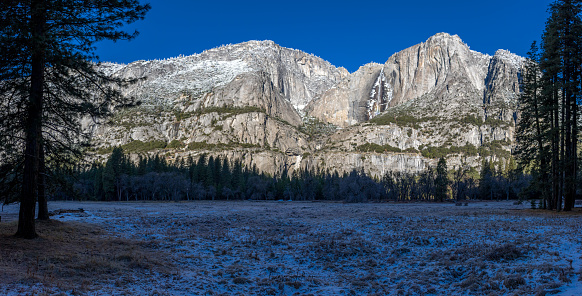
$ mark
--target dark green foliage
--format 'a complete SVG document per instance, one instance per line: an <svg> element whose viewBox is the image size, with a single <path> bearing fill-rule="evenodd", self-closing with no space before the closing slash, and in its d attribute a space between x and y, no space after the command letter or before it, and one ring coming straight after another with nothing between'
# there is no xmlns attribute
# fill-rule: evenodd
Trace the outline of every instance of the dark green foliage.
<svg viewBox="0 0 582 296"><path fill-rule="evenodd" d="M158 149L162 149L166 148L167 144L165 141L157 140L145 142L143 142L139 140L135 140L131 142L120 147L127 153L134 153L145 152L154 150Z"/></svg>
<svg viewBox="0 0 582 296"><path fill-rule="evenodd" d="M421 153L416 149L411 147L406 149L403 151L407 153L412 153L416 154Z"/></svg>
<svg viewBox="0 0 582 296"><path fill-rule="evenodd" d="M420 123L429 121L433 121L437 119L436 117L428 117L418 118L408 115L383 114L373 118L368 122L380 125L384 125L395 124L401 126L407 126L411 127L415 129L421 129Z"/></svg>
<svg viewBox="0 0 582 296"><path fill-rule="evenodd" d="M495 184L495 169L492 163L485 159L483 162L480 174L479 185L479 194L481 199L486 199L493 200L496 192L494 184Z"/></svg>
<svg viewBox="0 0 582 296"><path fill-rule="evenodd" d="M185 147L185 145L182 141L178 140L174 139L176 140L172 140L165 148L176 149L180 149Z"/></svg>
<svg viewBox="0 0 582 296"><path fill-rule="evenodd" d="M550 15L547 21L539 49L533 43L526 66L522 87L524 92L520 99L520 109L522 116L518 125L518 146L515 152L522 167L527 168L533 173L535 181L531 183L540 187L531 189L542 194L544 207L553 210L571 210L574 205L574 199L580 183L576 181L579 172L578 167L579 107L581 96L582 72L579 67L582 62L582 3L577 0L559 0L550 4L548 11Z"/></svg>
<svg viewBox="0 0 582 296"><path fill-rule="evenodd" d="M302 132L308 135L312 139L331 134L337 130L337 126L332 124L323 122L316 118L309 118L303 121L303 125L298 129Z"/></svg>
<svg viewBox="0 0 582 296"><path fill-rule="evenodd" d="M449 183L447 166L445 158L441 157L438 162L436 170L435 187L435 198L441 202L448 198L448 187Z"/></svg>
<svg viewBox="0 0 582 296"><path fill-rule="evenodd" d="M477 148L473 145L469 143L464 146L459 147L459 146L442 147L422 146L420 147L422 155L427 158L431 158L433 159L445 157L450 154L463 154L467 156L475 156L479 154Z"/></svg>
<svg viewBox="0 0 582 296"><path fill-rule="evenodd" d="M181 158L170 163L158 155L146 158L141 156L135 163L130 161L121 148L117 147L104 165L95 164L89 167L77 167L74 178L64 176L68 180L51 189L49 195L54 199L106 200L212 200L219 199L230 200L245 199L268 200L340 200L348 202L409 201L417 200L430 201L442 201L449 199L448 191L449 183L446 164L441 159L437 168L430 168L418 174L395 172L388 172L380 181L356 170L341 176L336 172L317 172L295 171L291 174L284 169L279 176L270 176L260 172L254 167L245 167L241 161L231 161L226 158L203 154L196 157L189 156L184 162ZM457 199L472 199L478 196L477 183L468 173L455 182ZM506 183L504 175L490 179L490 184L496 188L501 188ZM515 198L522 186L510 198Z"/></svg>
<svg viewBox="0 0 582 296"><path fill-rule="evenodd" d="M487 125L494 128L498 127L502 127L508 125L508 123L502 120L495 118L491 117L487 117L487 118L484 123L484 125Z"/></svg>
<svg viewBox="0 0 582 296"><path fill-rule="evenodd" d="M239 143L233 142L226 144L222 143L218 144L210 144L205 141L201 142L190 142L187 146L189 150L227 150L235 148L242 148L246 149L255 148L261 148L259 147L261 146L248 143Z"/></svg>
<svg viewBox="0 0 582 296"><path fill-rule="evenodd" d="M92 61L99 59L93 53L95 43L105 40L133 39L138 33L128 33L117 29L127 24L143 19L150 6L140 5L137 0L117 1L96 0L84 1L33 0L29 1L0 1L0 88L0 153L9 155L1 159L2 163L22 170L19 223L17 235L26 238L36 238L34 221L35 205L36 200L47 201L39 195L44 193L45 176L50 176L50 169L65 165L72 165L81 158L82 145L87 142L87 135L83 134L80 123L81 118L94 118L108 115L113 108L134 103L122 95L120 90L132 80L109 77L99 70Z"/></svg>
<svg viewBox="0 0 582 296"><path fill-rule="evenodd" d="M232 116L241 114L258 112L259 113L266 113L266 110L258 107L250 106L239 107L227 106L221 107L210 107L202 108L198 110L191 113L191 115L198 115L212 113L217 113L221 115L225 115ZM187 117L191 117L192 116L183 115Z"/></svg>
<svg viewBox="0 0 582 296"><path fill-rule="evenodd" d="M477 117L473 115L469 115L463 118L462 118L460 122L464 124L462 125L472 125L479 126L483 125L484 122L483 121L480 117Z"/></svg>
<svg viewBox="0 0 582 296"><path fill-rule="evenodd" d="M528 54L528 58L525 63L522 86L523 91L519 99L519 103L521 115L517 125L516 140L517 144L514 153L518 160L519 165L522 170L528 169L536 181L531 183L533 187L527 191L537 194L541 194L544 200L549 200L549 172L547 168L549 145L544 140L544 135L548 130L549 126L547 120L542 117L543 113L542 97L540 95L541 82L540 79L541 73L538 62L539 58L539 49L536 42L534 41Z"/></svg>
<svg viewBox="0 0 582 296"><path fill-rule="evenodd" d="M503 149L503 146L509 146L510 144L505 141L497 140L492 141L487 143L483 143L483 144L478 150L480 156L483 157L495 156L508 159L511 155L507 150Z"/></svg>
<svg viewBox="0 0 582 296"><path fill-rule="evenodd" d="M139 140L135 140L121 146L124 152L129 153L136 153L152 151L160 149L168 148L179 149L185 146L181 141L177 140L173 140L169 145L166 141L156 140L145 142ZM116 147L97 148L97 154L108 154L112 152Z"/></svg>
<svg viewBox="0 0 582 296"><path fill-rule="evenodd" d="M205 141L203 142L190 142L188 145L188 149L191 150L211 150L215 148L216 148L216 144L209 144Z"/></svg>
<svg viewBox="0 0 582 296"><path fill-rule="evenodd" d="M266 113L266 110L258 107L251 106L237 107L232 106L214 107L210 107L202 108L192 112L183 112L175 111L173 112L177 122L194 116L199 116L203 114L217 113L221 116L229 117L241 114L258 112L259 113Z"/></svg>
<svg viewBox="0 0 582 296"><path fill-rule="evenodd" d="M398 153L402 152L402 150L396 147L391 146L388 144L383 145L379 145L374 143L365 143L367 144L363 144L356 147L356 150L363 152L368 152L385 153L390 152L394 153Z"/></svg>

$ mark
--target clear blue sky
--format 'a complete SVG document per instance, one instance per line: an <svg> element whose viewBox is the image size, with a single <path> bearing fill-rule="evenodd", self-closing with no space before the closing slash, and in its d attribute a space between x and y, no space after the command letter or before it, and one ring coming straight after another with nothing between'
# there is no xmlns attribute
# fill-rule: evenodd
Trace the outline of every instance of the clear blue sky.
<svg viewBox="0 0 582 296"><path fill-rule="evenodd" d="M134 41L102 42L98 44L97 53L102 61L126 63L142 59L158 59L198 53L225 44L232 44L252 40L272 40L283 46L302 50L316 55L336 65L346 67L351 73L367 62L384 63L393 53L424 41L440 31L458 35L474 50L492 55L498 49L505 49L520 55L525 55L532 41L540 39L548 15L547 9L552 0L490 0L486 1L406 0L392 1L372 0L338 1L298 0L289 1L174 0L139 0L144 3L150 2L152 8L144 20L127 27L141 32Z"/></svg>

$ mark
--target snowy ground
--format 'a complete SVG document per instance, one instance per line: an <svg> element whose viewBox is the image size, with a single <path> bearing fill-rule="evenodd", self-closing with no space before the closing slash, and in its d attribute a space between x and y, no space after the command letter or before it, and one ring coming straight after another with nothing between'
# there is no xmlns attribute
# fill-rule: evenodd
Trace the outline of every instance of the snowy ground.
<svg viewBox="0 0 582 296"><path fill-rule="evenodd" d="M99 203L79 202L53 202L48 205L50 210L83 208L85 212L56 215L52 218L83 233L99 228L95 236L115 240L99 248L86 246L79 254L103 251L113 244L121 244L126 255L113 256L111 260L126 260L115 266L118 273L86 275L66 284L60 280L59 272L46 281L48 270L59 270L57 261L37 258L37 274L30 275L30 267L20 279L16 270L8 278L0 276L0 294L95 295L366 295L582 295L582 217L581 213L560 214L530 210L528 205L515 205L511 202L475 202L468 205L417 203L404 204L384 203L350 204L334 203L287 202L274 202ZM4 207L1 225L14 225L18 207L14 205ZM6 248L0 254L0 274L3 266L15 266L11 258L20 251ZM44 261L52 263L52 269L43 266Z"/></svg>

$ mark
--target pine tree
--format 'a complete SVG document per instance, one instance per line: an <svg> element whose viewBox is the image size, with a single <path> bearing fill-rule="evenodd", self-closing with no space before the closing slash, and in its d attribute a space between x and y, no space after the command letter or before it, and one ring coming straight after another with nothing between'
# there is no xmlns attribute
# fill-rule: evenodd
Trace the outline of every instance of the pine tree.
<svg viewBox="0 0 582 296"><path fill-rule="evenodd" d="M479 193L481 199L493 199L493 184L494 170L492 167L492 163L485 159L484 158L481 168L479 183Z"/></svg>
<svg viewBox="0 0 582 296"><path fill-rule="evenodd" d="M193 182L196 183L201 183L206 184L205 175L206 177L206 156L205 154L201 154L198 159L197 164L196 162L196 167L193 173Z"/></svg>
<svg viewBox="0 0 582 296"><path fill-rule="evenodd" d="M530 171L535 181L530 184L538 189L536 191L542 192L542 198L545 202L549 201L551 197L548 189L550 185L549 178L551 171L548 165L548 160L550 148L548 144L551 142L548 138L549 132L549 119L546 113L547 108L543 104L541 92L541 70L539 66L539 49L535 40L532 44L524 67L522 85L522 93L518 99L519 105L520 117L517 126L516 140L517 144L515 154L518 159L521 169L526 169Z"/></svg>
<svg viewBox="0 0 582 296"><path fill-rule="evenodd" d="M45 168L41 161L42 150L53 163L69 162L74 158L81 158L79 138L82 134L79 121L84 116L105 116L116 104L127 104L127 100L115 86L122 86L130 81L108 77L98 70L92 60L99 59L93 54L95 42L106 40L130 39L136 36L117 29L124 25L143 18L151 6L139 4L138 0L113 1L105 0L84 1L34 0L29 1L7 0L0 3L0 117L8 119L18 119L12 122L2 120L0 130L0 143L8 142L15 150L6 150L7 144L0 145L3 153L23 155L20 157L8 157L9 160L21 160L24 164L15 166L22 169L19 221L16 235L25 238L37 237L34 221L35 205L39 193L40 175ZM16 134L20 136L14 139L6 138Z"/></svg>
<svg viewBox="0 0 582 296"><path fill-rule="evenodd" d="M245 183L242 164L242 163L238 160L234 162L232 173L232 179L231 183L232 185L232 189L236 192L241 192L241 193L245 191L244 187Z"/></svg>
<svg viewBox="0 0 582 296"><path fill-rule="evenodd" d="M543 33L540 54L536 55L533 46L526 68L524 79L524 94L522 98L521 121L517 130L525 133L518 138L518 155L521 163L532 165L536 183L541 185L547 209L563 210L571 210L574 204L574 199L577 187L576 177L578 173L578 102L580 98L582 51L582 20L580 16L582 11L581 1L573 0L560 0L551 4L549 10L550 14ZM536 67L535 62L538 62L539 71ZM538 145L532 145L534 140Z"/></svg>
<svg viewBox="0 0 582 296"><path fill-rule="evenodd" d="M102 177L103 181L104 199L110 201L115 199L119 200L119 180L123 172L123 168L125 160L124 156L123 151L120 147L113 148L113 150L106 163L104 168Z"/></svg>
<svg viewBox="0 0 582 296"><path fill-rule="evenodd" d="M447 167L446 161L444 157L441 157L438 162L436 171L435 188L436 189L435 196L436 199L442 202L447 198L448 187L449 183Z"/></svg>
<svg viewBox="0 0 582 296"><path fill-rule="evenodd" d="M227 158L225 157L222 164L220 176L220 186L221 190L225 188L231 188L232 176L229 163ZM222 195L222 190L221 193Z"/></svg>
<svg viewBox="0 0 582 296"><path fill-rule="evenodd" d="M210 156L205 167L204 184L207 187L215 186L215 160L213 156Z"/></svg>

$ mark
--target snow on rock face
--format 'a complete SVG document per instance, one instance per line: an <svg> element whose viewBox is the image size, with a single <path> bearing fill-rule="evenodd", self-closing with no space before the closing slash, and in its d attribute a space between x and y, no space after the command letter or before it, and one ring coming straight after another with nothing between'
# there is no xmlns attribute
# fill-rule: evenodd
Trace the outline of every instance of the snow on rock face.
<svg viewBox="0 0 582 296"><path fill-rule="evenodd" d="M456 35L452 36L445 33L439 33L424 42L395 54L385 63L384 68L388 81L394 88L394 97L390 106L396 105L418 97L452 83L458 79L467 79L466 87L480 90L484 89L485 72L482 64L486 61L473 51Z"/></svg>
<svg viewBox="0 0 582 296"><path fill-rule="evenodd" d="M336 67L318 57L296 50L281 47L271 41L250 41L244 43L223 46L190 56L150 61L137 61L127 65L107 63L102 64L103 70L107 73L127 78L132 77L145 77L145 80L129 88L126 93L150 103L154 98L164 98L166 102L182 94L188 94L198 96L224 86L228 84L240 74L252 72L263 72L268 73L272 83L297 110L308 103L315 96L333 85L349 73L344 69Z"/></svg>
<svg viewBox="0 0 582 296"><path fill-rule="evenodd" d="M431 37L426 41L392 55L380 69L370 72L372 68L376 69L376 64L369 64L362 67L339 84L336 89L331 89L322 95L320 99L313 101L308 109L310 115L341 126L346 126L368 120L384 110L423 96L429 94L433 96L443 92L449 92L448 87L454 84L462 84L462 92L471 92L482 93L485 88L485 81L490 61L490 56L473 51L456 35L452 36L443 32ZM341 108L327 108L318 105L333 106L338 101L345 101L347 97L350 104L341 103ZM366 92L365 96L354 95L353 87L364 88ZM382 97L376 97L381 94L378 86L383 86ZM479 97L474 100L479 103L483 97ZM358 81L356 86L352 81Z"/></svg>
<svg viewBox="0 0 582 296"><path fill-rule="evenodd" d="M508 110L505 106L517 106L517 97L521 90L519 77L526 58L520 57L505 50L498 50L491 60L485 82L485 88L483 100L483 104L487 105L485 117L491 116L496 119L507 121L512 121L516 114L514 114L516 107L512 110Z"/></svg>
<svg viewBox="0 0 582 296"><path fill-rule="evenodd" d="M209 92L214 88L223 86L230 82L238 75L252 70L245 61L239 59L230 61L221 61L200 59L195 56L190 57L182 57L158 61L140 61L134 62L125 66L116 66L112 74L118 76L125 78L136 77L144 77L145 81L140 82L135 85L131 86L125 91L126 95L132 95L144 102L149 104L156 103L156 99L162 98L166 103L170 103L169 98L177 97L181 94L187 93L196 95Z"/></svg>
<svg viewBox="0 0 582 296"><path fill-rule="evenodd" d="M510 51L502 49L500 49L496 51L495 56L504 60L509 63L515 68L521 68L525 62L526 58L517 55L510 52Z"/></svg>
<svg viewBox="0 0 582 296"><path fill-rule="evenodd" d="M355 72L351 74L340 82L309 103L305 109L306 113L323 121L342 127L349 126L367 120L369 110L373 105L368 107L368 101L371 100L371 94L377 95L378 90L374 93L374 86L379 78L381 82L382 64L370 63L361 67ZM383 94L387 95L388 91Z"/></svg>
<svg viewBox="0 0 582 296"><path fill-rule="evenodd" d="M376 81L370 94L370 98L367 103L367 118L368 120L373 118L377 115L386 110L388 106L392 100L393 96L393 90L390 84L386 80L383 69L382 69Z"/></svg>
<svg viewBox="0 0 582 296"><path fill-rule="evenodd" d="M153 61L139 61L126 65L102 63L101 67L106 73L123 77L144 77L139 82L122 91L144 101L143 106L120 115L111 126L85 124L93 132L97 148L126 144L132 141L179 140L186 145L196 142L233 147L253 146L265 152L275 149L284 152L291 148L314 157L301 159L273 157L274 153L264 153L263 159L252 162L275 172L280 163L282 167L300 163L302 167L315 168L321 163L329 164L326 153L340 147L345 154L337 162L337 167L366 168L367 172L381 171L382 161L361 162L357 146L368 143L393 146L412 153L410 157L392 158L396 170L418 171L430 163L418 160L416 151L428 146L437 147L444 145L462 146L469 144L478 147L493 140L512 143L515 128L508 123L515 115L515 100L519 91L519 76L523 59L504 50L498 51L493 57L471 50L458 36L440 33L426 41L394 54L383 64L369 63L351 74L317 57L301 51L282 47L271 41L252 41L210 49L196 55ZM375 130L371 128L348 128L371 119L386 112L421 119L417 125L392 127L387 125ZM324 122L346 128L341 137L325 135L326 139L310 138L301 128L303 116L317 118ZM496 127L476 124L486 120L490 115L507 123ZM245 114L229 113L229 108ZM318 153L321 146L331 149ZM234 125L228 123L234 119L241 119ZM230 148L225 148L225 154L232 152Z"/></svg>

